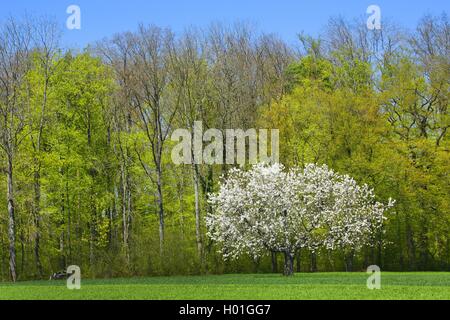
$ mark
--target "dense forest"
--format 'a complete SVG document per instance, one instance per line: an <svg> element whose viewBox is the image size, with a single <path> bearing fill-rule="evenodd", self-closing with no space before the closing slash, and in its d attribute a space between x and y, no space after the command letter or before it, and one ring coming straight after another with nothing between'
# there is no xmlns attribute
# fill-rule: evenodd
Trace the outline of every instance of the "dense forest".
<svg viewBox="0 0 450 320"><path fill-rule="evenodd" d="M183 274L276 272L281 267L283 256L269 252L260 260L245 256L225 262L215 243L206 236L205 217L212 208L207 200L231 165L175 165L171 159L172 147L171 133L177 128L192 128L195 121L202 121L204 129L263 128L280 129L280 160L286 168L312 163L323 164L372 187L382 203L391 198L397 201L378 236L377 245L357 251L298 250L295 267L297 271L357 271L375 263L383 270L450 270L450 159L449 146L450 26L447 16L424 16L413 31L385 21L381 30L368 30L365 21L331 18L319 38L300 33L298 43L290 45L275 35L262 33L242 22L232 25L214 24L205 29L190 28L178 35L168 29L142 25L132 32L125 32L93 44L83 50L62 48L58 23L46 18L12 19L1 24L0 33L0 280L47 279L50 274L72 265L80 266L84 277L106 277Z"/></svg>

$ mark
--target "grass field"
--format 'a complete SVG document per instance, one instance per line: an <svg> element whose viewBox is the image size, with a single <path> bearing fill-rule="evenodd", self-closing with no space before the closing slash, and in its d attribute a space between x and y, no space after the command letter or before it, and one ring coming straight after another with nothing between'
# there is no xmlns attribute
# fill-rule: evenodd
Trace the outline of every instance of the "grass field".
<svg viewBox="0 0 450 320"><path fill-rule="evenodd" d="M47 281L25 282L14 284L0 283L0 300L18 299L23 300L119 300L128 299L151 300L227 300L231 299L242 300L285 300L334 299L388 299L450 299L450 273L382 273L381 281L382 285L381 290L368 290L366 286L367 275L363 273L319 273L315 274L298 274L290 278L285 278L280 275L268 274L177 277L138 278L128 279L94 280L82 280L82 290L72 291L67 289L64 281Z"/></svg>

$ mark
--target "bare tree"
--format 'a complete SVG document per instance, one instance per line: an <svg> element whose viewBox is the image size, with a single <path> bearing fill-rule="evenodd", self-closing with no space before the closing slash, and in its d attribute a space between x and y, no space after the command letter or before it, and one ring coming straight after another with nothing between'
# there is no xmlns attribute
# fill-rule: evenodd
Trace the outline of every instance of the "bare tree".
<svg viewBox="0 0 450 320"><path fill-rule="evenodd" d="M48 99L51 80L57 66L57 60L59 52L59 41L61 32L56 22L46 18L40 18L32 21L31 31L32 41L34 52L33 66L41 73L39 88L34 88L33 93L39 95L36 100L41 105L32 108L38 110L37 114L30 113L30 119L29 123L32 131L30 135L31 143L34 152L33 161L33 174L34 184L33 182L34 195L32 212L35 229L34 240L34 251L36 267L40 277L43 277L43 271L40 254L41 224L41 169L42 165L41 160L41 155L44 136L44 132L48 119Z"/></svg>
<svg viewBox="0 0 450 320"><path fill-rule="evenodd" d="M112 107L111 121L113 140L113 149L119 163L119 179L120 193L115 182L113 187L114 197L114 202L113 207L120 202L121 206L120 210L122 218L122 239L125 256L128 264L130 261L130 251L129 244L131 224L132 190L132 179L129 168L133 165L132 146L125 137L131 133L133 125L132 118L132 92L134 84L131 50L135 37L132 33L116 34L110 41L104 41L97 44L96 50L106 63L111 67L114 72L118 87L113 98L114 103ZM111 215L111 225L113 225L113 218ZM114 208L113 211L119 211Z"/></svg>
<svg viewBox="0 0 450 320"><path fill-rule="evenodd" d="M449 90L450 50L450 25L446 13L438 17L427 15L419 23L415 33L410 37L409 41L415 55L421 63L424 70L424 74L427 79L430 86L429 92L420 93L417 89L416 91L420 98L423 108L427 114L433 114L425 117L423 113L418 121L424 133L428 130L435 138L437 147L439 146L447 134L450 127L449 122L445 116L448 112Z"/></svg>
<svg viewBox="0 0 450 320"><path fill-rule="evenodd" d="M395 53L405 45L407 39L404 37L403 32L396 24L386 19L383 20L382 28L379 30L369 30L364 19L355 19L352 21L348 21L341 17L334 17L329 20L325 33L322 38L325 51L329 58L333 60L332 52L339 52L347 60L359 60L365 62L371 63L374 67L387 65L395 57Z"/></svg>
<svg viewBox="0 0 450 320"><path fill-rule="evenodd" d="M429 15L424 16L418 25L414 34L410 37L409 41L414 52L419 58L424 65L429 67L437 57L445 58L447 61L450 60L450 25L446 14L442 14L440 17L436 17Z"/></svg>
<svg viewBox="0 0 450 320"><path fill-rule="evenodd" d="M179 124L193 130L196 121L203 121L203 115L207 114L208 104L208 68L204 43L198 31L192 29L186 32L177 43L174 52L171 52L171 72L174 85L180 97L180 105L179 112L180 120ZM192 167L194 188L195 206L196 235L197 247L200 264L203 264L203 242L201 221L200 184L203 178L199 164L196 160L199 155L194 154L194 141L192 141L191 146ZM207 120L204 125L208 126Z"/></svg>
<svg viewBox="0 0 450 320"><path fill-rule="evenodd" d="M141 25L135 36L131 50L133 70L135 78L135 83L131 91L132 99L131 107L133 118L138 126L144 133L151 152L151 156L154 167L147 163L140 150L136 149L139 160L146 174L156 186L157 208L159 219L160 254L164 252L164 241L165 217L163 195L163 156L164 146L170 132L171 126L178 108L179 100L176 91L170 90L169 84L170 80L169 70L170 60L170 52L174 50L174 37L171 31L152 26L146 27Z"/></svg>
<svg viewBox="0 0 450 320"><path fill-rule="evenodd" d="M174 125L193 129L195 121L202 121L204 128L251 128L256 126L258 109L262 104L269 105L272 99L280 99L284 91L286 78L285 69L293 60L293 53L280 39L272 35L262 35L258 38L246 24L237 24L231 29L216 23L207 30L189 29L178 40L169 30L140 26L137 32L120 34L97 45L97 51L115 72L119 89L114 110L114 130L118 132L115 147L121 165L123 236L125 249L128 247L129 228L128 224L130 212L125 206L131 197L126 168L130 162L128 146L119 133L124 131L137 137L134 150L138 160L146 175L156 187L157 210L159 218L160 251L163 252L164 242L163 160L165 142ZM203 250L201 190L204 196L212 191L214 170L211 166L206 169L194 162L192 166L193 185L195 198L196 241L199 258L202 263ZM191 155L194 159L194 148Z"/></svg>
<svg viewBox="0 0 450 320"><path fill-rule="evenodd" d="M14 186L14 172L15 156L21 143L28 134L24 131L26 120L26 108L20 93L25 81L25 77L30 67L29 51L31 43L30 30L29 25L25 22L18 21L11 18L0 28L0 86L1 90L0 99L0 146L6 156L7 196L8 218L9 260L9 265L11 278L14 283L17 279L15 237L16 228L15 215Z"/></svg>

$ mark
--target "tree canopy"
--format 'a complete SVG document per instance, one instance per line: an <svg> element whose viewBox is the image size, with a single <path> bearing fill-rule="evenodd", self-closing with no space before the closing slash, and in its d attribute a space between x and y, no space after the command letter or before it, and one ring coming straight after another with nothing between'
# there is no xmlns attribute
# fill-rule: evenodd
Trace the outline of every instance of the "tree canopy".
<svg viewBox="0 0 450 320"><path fill-rule="evenodd" d="M381 30L368 30L365 22L331 18L321 35L314 37L303 34L299 36L300 50L272 34L264 34L244 24L227 25L215 24L202 30L193 28L180 33L155 26L142 26L95 43L83 50L64 48L59 41L61 33L52 19L8 20L0 28L0 195L0 279L18 280L43 278L70 265L79 265L85 277L277 271L283 240L288 239L296 259L295 270L356 270L375 263L385 270L450 270L450 193L449 116L450 54L448 16L437 17L425 16L410 33L386 21ZM226 129L280 129L280 167L268 168L246 166L238 171L234 165L174 164L170 158L173 146L170 136L178 128L192 129L199 120L206 129L217 128L225 135ZM209 203L208 194L220 194L220 176L236 182L227 186L249 191L228 199L252 217L251 225L283 223L283 219L267 220L285 214L296 222L294 239L269 232L267 255L256 254L263 244L254 237L259 229L245 228L245 220L235 225L247 233L234 233L224 227L222 236L207 237L207 217L213 217L217 205L226 206L220 197ZM339 198L310 203L291 194L319 182L322 175L332 175L328 196L339 193ZM255 202L277 196L288 210L284 213L274 201L262 210L274 213L263 217ZM338 202L348 192L354 192L348 200L372 203L367 217L350 202ZM227 231L229 237L251 237L247 250L224 241ZM251 192L237 183L243 177L254 184L265 173L268 178ZM388 206L390 198L397 200L386 220L381 221L382 202ZM314 232L307 232L299 224L298 216L315 225ZM224 260L219 247L227 248L240 259ZM336 218L332 230L323 212L327 211ZM370 242L353 240L370 233ZM317 176L319 180L310 185L305 179ZM353 221L359 228L344 229ZM291 179L292 191L282 179ZM322 187L310 191L319 197ZM376 225L375 231L368 233L366 229ZM281 191L268 191L270 186Z"/></svg>

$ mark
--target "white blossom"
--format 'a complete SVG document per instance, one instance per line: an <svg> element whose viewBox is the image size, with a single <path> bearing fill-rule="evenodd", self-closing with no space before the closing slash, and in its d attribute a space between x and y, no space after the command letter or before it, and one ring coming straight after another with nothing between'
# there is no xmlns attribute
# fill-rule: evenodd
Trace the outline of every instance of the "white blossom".
<svg viewBox="0 0 450 320"><path fill-rule="evenodd" d="M300 247L315 251L322 247L329 249L348 248L356 251L365 245L370 245L374 234L382 228L386 210L393 206L394 202L391 199L387 205L375 201L374 191L366 185L359 186L350 176L338 174L324 165L309 164L304 169L294 168L286 171L281 164L268 165L258 164L248 171L233 168L220 185L218 193L210 195L209 200L215 211L207 216L206 221L209 237L221 245L221 250L225 258L236 258L245 253L257 257L271 251L287 253L293 255Z"/></svg>

